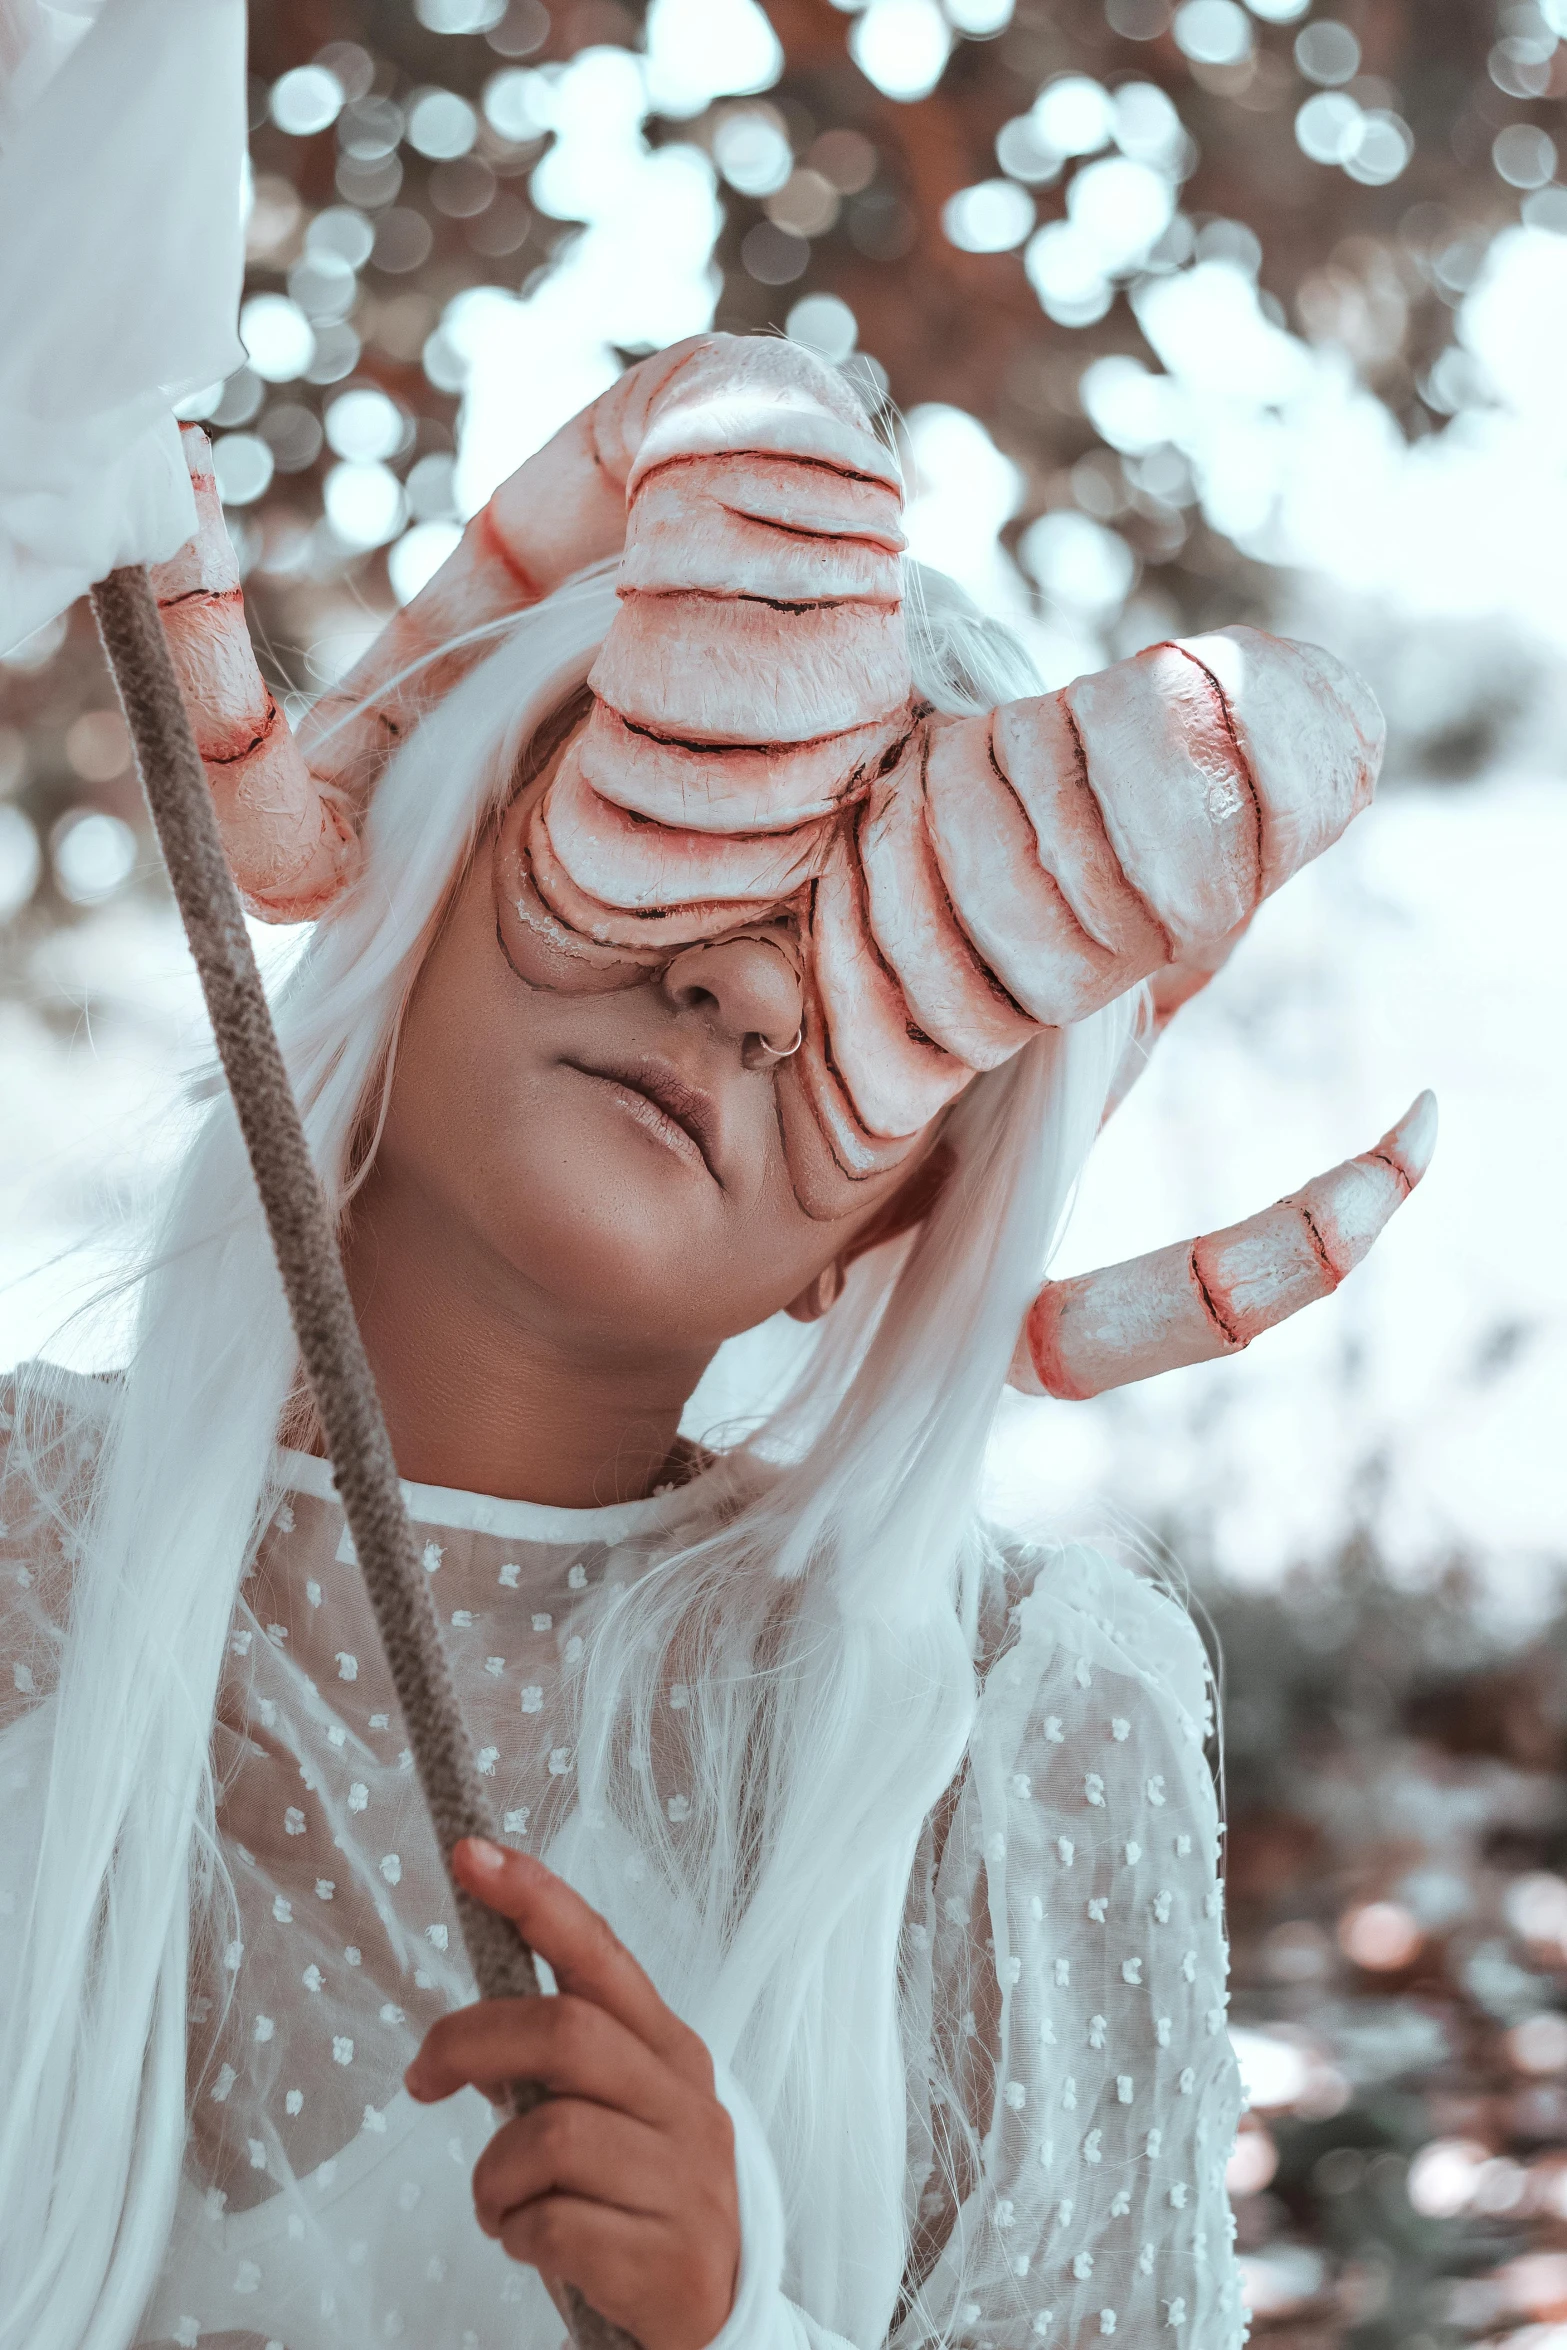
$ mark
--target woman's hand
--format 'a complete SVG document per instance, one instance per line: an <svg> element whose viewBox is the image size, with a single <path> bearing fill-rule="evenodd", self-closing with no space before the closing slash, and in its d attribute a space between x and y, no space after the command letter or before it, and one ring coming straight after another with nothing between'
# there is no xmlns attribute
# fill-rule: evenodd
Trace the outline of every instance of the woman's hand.
<svg viewBox="0 0 1567 2350"><path fill-rule="evenodd" d="M514 2079L539 2080L551 2093L546 2102L498 2130L474 2169L473 2187L479 2225L516 2260L536 2267L548 2286L569 2281L600 2313L633 2334L644 2350L705 2350L730 2316L739 2266L740 2228L731 2120L715 2094L713 2065L703 2040L676 2017L601 1916L540 1862L475 1838L455 1846L454 1867L464 1889L515 1923L556 1977L558 1996L478 2001L433 2026L404 2078L411 2097L436 2102L468 2083L497 2098Z"/></svg>

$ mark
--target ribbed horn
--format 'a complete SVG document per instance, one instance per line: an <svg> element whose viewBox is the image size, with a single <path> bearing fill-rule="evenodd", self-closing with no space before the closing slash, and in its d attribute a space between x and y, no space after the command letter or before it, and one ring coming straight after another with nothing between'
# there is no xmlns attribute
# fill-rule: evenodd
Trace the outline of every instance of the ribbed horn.
<svg viewBox="0 0 1567 2350"><path fill-rule="evenodd" d="M307 766L285 716L259 672L246 621L237 561L224 524L208 440L198 427L187 425L180 435L195 498L198 532L174 557L149 571L164 633L213 796L225 849L248 904L276 920L307 920L330 902L354 867L358 847L351 827Z"/></svg>
<svg viewBox="0 0 1567 2350"><path fill-rule="evenodd" d="M296 741L258 670L245 621L238 568L224 525L207 438L196 426L184 427L181 438L197 499L198 533L174 558L149 572L174 662L193 720L231 866L248 908L265 920L294 921L318 915L352 876L358 864L357 829L381 772L397 745L489 649L485 631L535 602L574 572L621 549L625 528L625 485L659 394L705 339L694 337L633 367L501 485L425 588L391 619L363 658L307 712Z"/></svg>
<svg viewBox="0 0 1567 2350"><path fill-rule="evenodd" d="M1316 1178L1299 1191L1236 1226L1106 1268L1045 1285L1026 1315L1009 1380L1024 1393L1077 1401L1184 1366L1231 1354L1314 1301L1330 1295L1360 1261L1424 1174L1435 1147L1438 1108L1428 1090L1372 1149Z"/></svg>
<svg viewBox="0 0 1567 2350"><path fill-rule="evenodd" d="M202 535L156 578L240 888L257 912L281 919L317 913L356 868L358 822L388 755L484 651L489 628L622 544L617 610L591 672L592 711L501 828L495 870L503 936L520 969L566 989L629 985L684 945L757 920L788 919L808 941L812 971L803 1050L778 1084L791 1173L813 1216L846 1214L862 1184L902 1162L944 1103L1048 1027L1073 1023L1150 979L1154 1028L1216 968L1266 896L1330 843L1372 796L1383 728L1369 690L1327 653L1243 627L1153 648L1061 690L961 719L916 703L904 628L899 470L844 376L786 340L703 336L639 363L504 483L443 568L303 722L296 746L255 668L201 436Z"/></svg>

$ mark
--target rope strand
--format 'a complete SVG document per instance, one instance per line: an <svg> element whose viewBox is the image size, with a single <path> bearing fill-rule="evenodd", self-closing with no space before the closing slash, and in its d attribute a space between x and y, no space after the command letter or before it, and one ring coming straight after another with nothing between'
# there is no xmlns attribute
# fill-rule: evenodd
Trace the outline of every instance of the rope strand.
<svg viewBox="0 0 1567 2350"><path fill-rule="evenodd" d="M196 966L275 1253L300 1351L443 1859L462 1836L495 1836L495 1825L457 1701L424 1572L414 1546L385 1422L354 1312L330 1216L293 1094L146 571L137 565L113 571L91 591L95 618L131 734L142 784ZM481 1998L532 1996L539 1990L531 1952L513 1925L453 1885L464 1942ZM564 2285L557 2295L577 2350L638 2350L633 2338L591 2309L575 2286ZM511 2084L511 2111L523 2115L548 2094L537 2082Z"/></svg>

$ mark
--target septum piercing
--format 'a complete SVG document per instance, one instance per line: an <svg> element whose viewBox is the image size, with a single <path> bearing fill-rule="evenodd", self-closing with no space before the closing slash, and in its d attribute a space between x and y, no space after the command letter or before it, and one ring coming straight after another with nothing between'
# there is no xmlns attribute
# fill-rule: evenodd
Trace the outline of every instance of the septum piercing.
<svg viewBox="0 0 1567 2350"><path fill-rule="evenodd" d="M790 1043L782 1048L772 1046L759 1034L747 1039L742 1049L742 1065L749 1069L764 1069L792 1056L799 1051L803 1042L803 1021Z"/></svg>

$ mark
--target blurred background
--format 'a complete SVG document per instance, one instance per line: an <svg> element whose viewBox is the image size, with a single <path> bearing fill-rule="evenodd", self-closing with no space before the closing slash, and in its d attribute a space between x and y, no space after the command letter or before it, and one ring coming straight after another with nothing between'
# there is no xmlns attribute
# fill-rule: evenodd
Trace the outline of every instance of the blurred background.
<svg viewBox="0 0 1567 2350"><path fill-rule="evenodd" d="M1373 1141L1425 1083L1441 1096L1445 1133L1431 1177L1347 1289L1240 1360L1078 1407L1009 1403L992 1463L999 1512L1068 1530L1115 1525L1164 1550L1204 1606L1225 1658L1234 2026L1253 2098L1231 2179L1257 2334L1275 2345L1567 2350L1567 1614L1563 1593L1567 1263L1556 1232L1567 1119L1558 1077L1567 832L1567 0L607 0L253 0L247 366L184 411L207 421L263 665L296 714L425 580L494 485L634 356L709 325L787 333L848 370L902 439L913 543L1023 632L1051 686L1172 633L1243 619L1326 641L1373 680L1391 724L1379 805L1265 913L1226 974L1179 1022L1095 1155L1062 1265L1121 1256L1233 1218ZM81 607L0 664L0 1358L114 1359L115 1314L72 1319L117 1265L178 1142L201 1023L88 616ZM257 933L274 969L296 940Z"/></svg>

